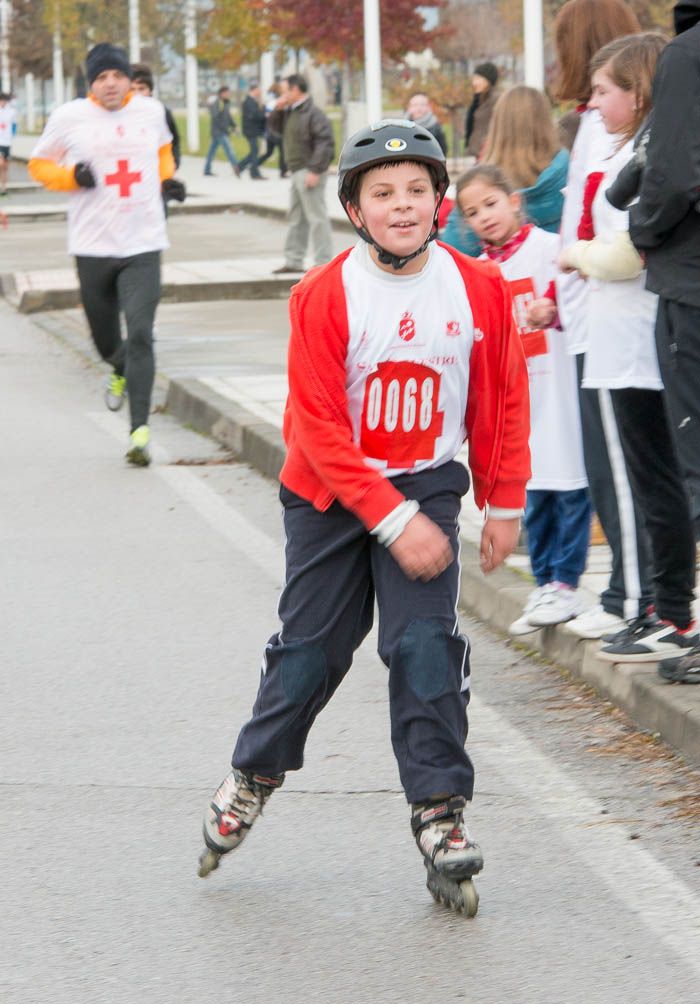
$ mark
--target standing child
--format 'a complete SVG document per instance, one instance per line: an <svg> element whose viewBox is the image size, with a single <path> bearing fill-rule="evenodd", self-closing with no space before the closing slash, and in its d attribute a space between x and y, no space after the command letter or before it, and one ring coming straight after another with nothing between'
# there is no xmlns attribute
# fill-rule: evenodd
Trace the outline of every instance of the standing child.
<svg viewBox="0 0 700 1004"><path fill-rule="evenodd" d="M471 169L457 181L457 200L463 216L485 247L485 256L496 262L511 286L530 379L532 480L528 484L525 520L532 571L537 584L526 603L523 613L509 628L512 635L523 635L542 627L571 620L579 613L578 582L586 566L591 514L583 459L575 361L567 352L561 333L530 328L526 318L527 306L534 298L542 297L556 275L559 237L523 221L520 192L515 192L498 166L484 164Z"/></svg>
<svg viewBox="0 0 700 1004"><path fill-rule="evenodd" d="M15 112L10 101L10 94L0 93L0 196L6 196L11 144L15 126Z"/></svg>
<svg viewBox="0 0 700 1004"><path fill-rule="evenodd" d="M353 654L370 629L377 595L380 656L388 668L393 747L406 797L412 808L412 829L427 866L430 892L471 916L479 903L470 880L483 866L482 853L463 823L463 812L473 793L474 769L465 749L469 692L469 642L460 632L457 618L460 497L468 490L469 474L455 458L466 436L477 505L488 508L481 539L481 566L486 573L499 566L516 545L529 472L527 375L508 290L497 269L434 243L438 211L448 183L444 154L430 132L408 121L384 121L360 131L347 141L339 161L339 197L362 240L295 286L290 301L289 396L283 425L288 452L281 475L286 539L286 585L278 607L283 628L268 641L253 718L241 730L232 758L233 769L216 792L204 818L205 851L199 861L202 878L218 865L221 856L239 845L287 771L301 769L307 733L351 666Z"/></svg>
<svg viewBox="0 0 700 1004"><path fill-rule="evenodd" d="M590 105L599 111L606 128L615 139L613 154L592 205L595 238L565 248L559 261L563 268L577 270L589 279L587 346L582 387L608 390L633 491L643 514L652 549L655 615L644 613L599 652L599 657L614 662L662 662L662 675L669 679L682 679L673 660L680 660L699 640L692 609L695 574L695 545L690 509L670 433L662 393L663 388L653 336L659 297L645 289L644 266L629 237L629 213L612 207L605 194L633 154L633 136L651 109L651 94L657 59L667 41L663 34L647 33L621 38L603 47L591 61L593 91Z"/></svg>

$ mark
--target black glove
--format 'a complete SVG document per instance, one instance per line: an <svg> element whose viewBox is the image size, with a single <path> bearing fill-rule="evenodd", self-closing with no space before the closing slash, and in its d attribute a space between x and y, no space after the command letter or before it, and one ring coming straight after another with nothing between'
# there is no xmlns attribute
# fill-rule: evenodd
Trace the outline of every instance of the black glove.
<svg viewBox="0 0 700 1004"><path fill-rule="evenodd" d="M163 180L161 187L163 198L167 201L171 201L184 202L186 195L186 188L183 182L175 178L170 178Z"/></svg>
<svg viewBox="0 0 700 1004"><path fill-rule="evenodd" d="M615 209L626 210L639 193L643 172L646 165L648 144L650 139L651 125L650 117L647 117L636 134L634 140L634 153L631 159L622 169L605 194L608 201Z"/></svg>
<svg viewBox="0 0 700 1004"><path fill-rule="evenodd" d="M96 187L96 180L90 165L84 162L78 162L74 168L74 178L78 185L83 188L90 189Z"/></svg>

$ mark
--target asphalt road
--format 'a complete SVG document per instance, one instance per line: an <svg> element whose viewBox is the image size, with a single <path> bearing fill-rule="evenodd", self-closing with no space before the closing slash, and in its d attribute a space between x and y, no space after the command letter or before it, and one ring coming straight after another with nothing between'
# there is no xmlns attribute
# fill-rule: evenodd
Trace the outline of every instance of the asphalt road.
<svg viewBox="0 0 700 1004"><path fill-rule="evenodd" d="M0 918L0 999L10 1002L176 1004L214 998L246 1003L475 1001L484 1004L629 1004L656 998L668 1004L697 1004L700 973L700 850L698 843L700 777L589 693L472 623L474 696L469 747L478 768L477 792L468 819L486 855L479 916L469 922L437 906L428 895L390 749L385 675L369 638L347 680L312 732L305 768L276 793L247 843L204 882L196 877L202 807L227 769L232 743L252 704L263 643L276 627L275 609L282 579L282 534L275 487L165 415L153 416L157 461L148 471L125 468L126 419L104 411L98 374L65 345L0 303L3 463L0 493L0 605L3 615L0 853L4 864Z"/></svg>

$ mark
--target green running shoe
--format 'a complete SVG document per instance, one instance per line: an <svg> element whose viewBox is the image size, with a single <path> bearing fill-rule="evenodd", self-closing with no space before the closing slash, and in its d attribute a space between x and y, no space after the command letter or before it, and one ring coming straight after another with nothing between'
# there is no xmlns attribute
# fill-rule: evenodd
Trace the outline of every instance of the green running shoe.
<svg viewBox="0 0 700 1004"><path fill-rule="evenodd" d="M126 454L127 461L132 465L144 467L149 465L151 461L150 453L148 447L150 436L148 426L142 425L133 431L130 436L129 448Z"/></svg>
<svg viewBox="0 0 700 1004"><path fill-rule="evenodd" d="M120 410L124 403L126 398L126 378L115 373L108 378L105 390L105 402L109 410L116 411Z"/></svg>

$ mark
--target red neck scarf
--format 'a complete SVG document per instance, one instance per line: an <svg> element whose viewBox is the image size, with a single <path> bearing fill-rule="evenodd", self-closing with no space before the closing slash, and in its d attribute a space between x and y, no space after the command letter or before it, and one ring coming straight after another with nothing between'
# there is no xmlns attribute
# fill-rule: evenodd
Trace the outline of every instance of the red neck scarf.
<svg viewBox="0 0 700 1004"><path fill-rule="evenodd" d="M527 238L533 228L533 224L525 224L519 229L517 233L504 244L499 246L485 244L484 251L489 259L497 263L505 262L520 248Z"/></svg>

